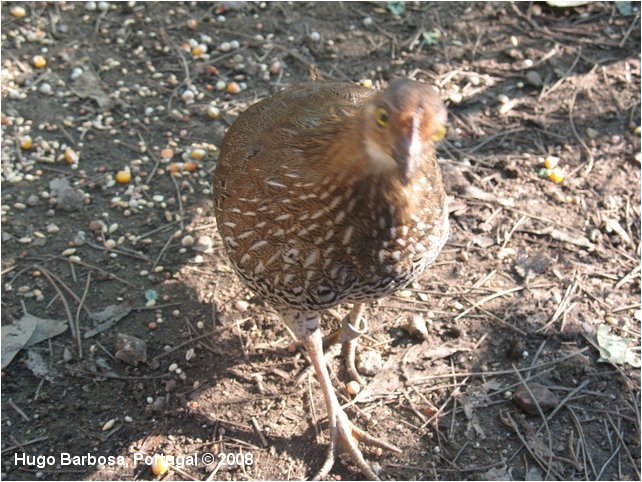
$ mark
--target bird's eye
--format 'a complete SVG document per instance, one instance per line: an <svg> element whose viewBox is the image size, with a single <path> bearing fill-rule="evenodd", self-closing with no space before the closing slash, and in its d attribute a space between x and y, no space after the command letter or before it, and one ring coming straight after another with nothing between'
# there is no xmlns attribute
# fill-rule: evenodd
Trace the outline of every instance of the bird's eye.
<svg viewBox="0 0 642 482"><path fill-rule="evenodd" d="M442 140L445 136L447 131L446 127L440 124L437 128L435 133L433 134L432 139L434 141L438 141Z"/></svg>
<svg viewBox="0 0 642 482"><path fill-rule="evenodd" d="M388 112L384 107L381 106L376 108L375 115L375 119L378 125L382 127L384 127L388 125L389 121L389 117Z"/></svg>

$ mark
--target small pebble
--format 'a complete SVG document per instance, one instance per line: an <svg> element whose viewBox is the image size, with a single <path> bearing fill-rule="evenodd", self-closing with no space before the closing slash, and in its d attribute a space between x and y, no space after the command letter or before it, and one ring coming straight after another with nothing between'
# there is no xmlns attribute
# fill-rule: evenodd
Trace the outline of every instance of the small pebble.
<svg viewBox="0 0 642 482"><path fill-rule="evenodd" d="M223 52L229 52L232 48L230 42L224 42L219 45L219 50Z"/></svg>
<svg viewBox="0 0 642 482"><path fill-rule="evenodd" d="M321 36L318 32L314 31L310 33L309 38L314 42L319 42L321 38Z"/></svg>
<svg viewBox="0 0 642 482"><path fill-rule="evenodd" d="M526 74L526 79L528 83L536 87L541 87L543 84L542 78L538 72L534 70L530 71Z"/></svg>
<svg viewBox="0 0 642 482"><path fill-rule="evenodd" d="M363 19L363 25L367 27L371 26L373 24L373 20L372 17L368 16L364 18Z"/></svg>
<svg viewBox="0 0 642 482"><path fill-rule="evenodd" d="M187 247L189 247L193 245L195 241L192 235L187 235L183 237L181 241L182 246Z"/></svg>
<svg viewBox="0 0 642 482"><path fill-rule="evenodd" d="M383 366L383 362L381 354L377 351L369 350L362 350L357 353L355 362L356 368L359 373L369 376L373 376L380 372Z"/></svg>

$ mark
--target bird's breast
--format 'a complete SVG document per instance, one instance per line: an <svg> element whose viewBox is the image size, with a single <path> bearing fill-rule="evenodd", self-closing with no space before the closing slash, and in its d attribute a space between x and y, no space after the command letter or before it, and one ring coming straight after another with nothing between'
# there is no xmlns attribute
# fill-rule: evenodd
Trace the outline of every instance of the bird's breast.
<svg viewBox="0 0 642 482"><path fill-rule="evenodd" d="M252 195L240 195L231 203L224 204L218 220L225 246L233 266L246 283L273 304L321 309L347 301L378 297L398 289L415 277L438 255L447 235L447 222L444 193L440 182L434 184L425 176L404 187L392 186L386 179L357 179L335 174L310 182L298 177L296 172L281 171L262 180L261 195L256 195L256 185Z"/></svg>

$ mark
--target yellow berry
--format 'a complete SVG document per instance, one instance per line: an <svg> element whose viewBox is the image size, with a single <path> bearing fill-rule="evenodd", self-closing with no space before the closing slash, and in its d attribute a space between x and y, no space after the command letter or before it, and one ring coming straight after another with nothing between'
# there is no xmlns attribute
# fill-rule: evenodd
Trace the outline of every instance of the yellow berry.
<svg viewBox="0 0 642 482"><path fill-rule="evenodd" d="M66 162L70 164L74 164L78 163L79 159L79 155L73 149L69 148L67 148L64 154L64 158Z"/></svg>
<svg viewBox="0 0 642 482"><path fill-rule="evenodd" d="M20 145L21 149L26 150L28 150L32 148L33 144L32 138L29 136L24 136L20 141Z"/></svg>
<svg viewBox="0 0 642 482"><path fill-rule="evenodd" d="M122 183L127 183L131 181L132 177L131 172L128 170L121 170L116 173L115 178L117 182Z"/></svg>
<svg viewBox="0 0 642 482"><path fill-rule="evenodd" d="M26 11L24 7L20 6L15 6L10 9L10 15L16 18L21 18L26 16Z"/></svg>
<svg viewBox="0 0 642 482"><path fill-rule="evenodd" d="M562 169L558 167L554 167L556 168L551 169L550 174L549 172L548 178L552 181L556 183L561 183L564 179L564 174Z"/></svg>
<svg viewBox="0 0 642 482"><path fill-rule="evenodd" d="M169 469L169 463L167 459L164 455L155 454L151 465L151 469L152 473L156 476L165 474Z"/></svg>
<svg viewBox="0 0 642 482"><path fill-rule="evenodd" d="M636 126L634 129L634 134L639 136L641 133L641 128L640 126Z"/></svg>
<svg viewBox="0 0 642 482"><path fill-rule="evenodd" d="M547 156L544 161L544 167L548 169L552 169L558 166L559 160L560 159L554 156Z"/></svg>
<svg viewBox="0 0 642 482"><path fill-rule="evenodd" d="M47 64L47 60L43 56L39 55L35 55L33 58L33 66L38 69L40 69L44 68Z"/></svg>

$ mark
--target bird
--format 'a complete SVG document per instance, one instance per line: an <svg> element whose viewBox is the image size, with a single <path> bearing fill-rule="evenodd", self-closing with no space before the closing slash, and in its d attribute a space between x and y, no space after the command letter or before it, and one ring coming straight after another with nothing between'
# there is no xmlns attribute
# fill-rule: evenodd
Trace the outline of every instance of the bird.
<svg viewBox="0 0 642 482"><path fill-rule="evenodd" d="M423 82L401 78L390 81L385 89L377 90L349 82L318 80L295 84L254 104L241 113L225 134L214 174L215 218L229 261L244 284L275 309L294 336L306 350L322 390L327 411L330 439L325 461L314 479L327 477L341 448L364 475L373 481L379 478L359 449L358 442L401 454L401 449L364 431L350 421L334 392L324 354L324 343L341 343L349 376L360 377L353 363L358 337L369 329L364 309L367 303L394 293L416 279L436 258L447 240L449 228L447 199L436 154L436 145L446 134L447 110L434 88ZM327 310L343 303L352 305L339 330L323 338L323 314Z"/></svg>

